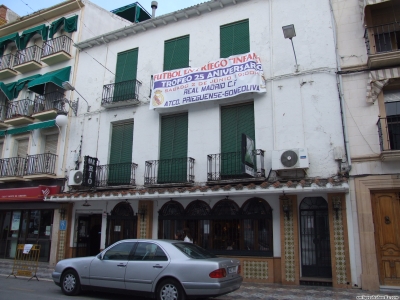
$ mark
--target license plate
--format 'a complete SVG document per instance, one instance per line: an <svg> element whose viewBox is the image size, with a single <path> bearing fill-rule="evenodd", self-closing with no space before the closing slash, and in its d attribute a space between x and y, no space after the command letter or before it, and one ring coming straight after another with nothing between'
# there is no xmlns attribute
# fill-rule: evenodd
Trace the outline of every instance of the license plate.
<svg viewBox="0 0 400 300"><path fill-rule="evenodd" d="M237 273L237 267L235 266L233 267L228 267L227 270L228 274L233 274Z"/></svg>

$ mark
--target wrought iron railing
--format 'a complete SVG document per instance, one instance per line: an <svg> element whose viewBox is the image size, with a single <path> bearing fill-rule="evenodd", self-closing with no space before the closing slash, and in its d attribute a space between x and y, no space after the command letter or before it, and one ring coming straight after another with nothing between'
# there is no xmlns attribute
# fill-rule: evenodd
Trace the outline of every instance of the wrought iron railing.
<svg viewBox="0 0 400 300"><path fill-rule="evenodd" d="M69 101L65 98L64 93L55 91L57 92L53 92L41 95L37 95L35 96L34 107L34 113L37 113L50 110L55 110L59 112L62 112L67 113L67 109L66 109L65 105Z"/></svg>
<svg viewBox="0 0 400 300"><path fill-rule="evenodd" d="M14 66L20 65L26 63L34 61L40 64L41 58L41 54L42 50L39 46L35 45L25 49L17 51L16 56L15 62Z"/></svg>
<svg viewBox="0 0 400 300"><path fill-rule="evenodd" d="M141 82L137 80L126 81L105 85L103 87L102 101L101 104L104 105L115 103L122 101L132 100L136 100L137 104L139 101L139 90Z"/></svg>
<svg viewBox="0 0 400 300"><path fill-rule="evenodd" d="M4 55L0 57L0 70L9 69L13 69L13 68L15 61L15 55L11 54Z"/></svg>
<svg viewBox="0 0 400 300"><path fill-rule="evenodd" d="M33 155L29 155L26 160L27 164L26 168L25 175L36 175L43 174L56 175L55 171L57 156L56 154L49 153L45 153L43 154Z"/></svg>
<svg viewBox="0 0 400 300"><path fill-rule="evenodd" d="M24 100L12 101L8 103L6 118L7 119L24 116L30 116L33 114L34 108L34 101L29 99L22 99Z"/></svg>
<svg viewBox="0 0 400 300"><path fill-rule="evenodd" d="M207 165L207 181L215 181L236 179L255 178L265 177L264 160L264 150L257 149L253 151L252 155L247 159L247 163L243 163L242 152L233 152L213 154L207 155L208 164Z"/></svg>
<svg viewBox="0 0 400 300"><path fill-rule="evenodd" d="M373 54L387 52L400 51L400 23L394 22L396 23L391 23L382 25L374 26L366 28L364 36L368 54Z"/></svg>
<svg viewBox="0 0 400 300"><path fill-rule="evenodd" d="M396 115L392 116L389 116L385 118L379 118L377 124L381 151L400 150L400 115Z"/></svg>
<svg viewBox="0 0 400 300"><path fill-rule="evenodd" d="M118 164L99 165L96 169L96 187L118 186L125 185L135 185L135 175L138 165L134 163L116 163Z"/></svg>
<svg viewBox="0 0 400 300"><path fill-rule="evenodd" d="M26 165L26 158L20 157L12 157L10 158L6 158L0 159L0 177L22 177L24 174L25 169Z"/></svg>
<svg viewBox="0 0 400 300"><path fill-rule="evenodd" d="M50 55L63 51L69 54L70 54L71 45L72 43L72 39L67 36L63 35L63 36L58 37L47 41L43 43L42 52L42 57L50 56Z"/></svg>
<svg viewBox="0 0 400 300"><path fill-rule="evenodd" d="M160 184L187 183L193 183L195 178L194 173L194 165L195 159L190 157L186 157L182 158L178 158L159 160L153 160L145 162L145 185Z"/></svg>

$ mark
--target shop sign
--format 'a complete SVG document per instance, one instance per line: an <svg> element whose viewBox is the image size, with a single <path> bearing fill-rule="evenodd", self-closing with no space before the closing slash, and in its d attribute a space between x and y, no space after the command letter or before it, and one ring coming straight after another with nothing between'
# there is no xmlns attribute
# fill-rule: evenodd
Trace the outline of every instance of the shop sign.
<svg viewBox="0 0 400 300"><path fill-rule="evenodd" d="M253 52L236 55L210 62L201 67L195 68L186 68L168 71L153 75L153 84L150 104L149 109L160 108L167 108L199 102L229 98L245 93L255 92L258 93L266 92L266 83L260 58Z"/></svg>
<svg viewBox="0 0 400 300"><path fill-rule="evenodd" d="M242 165L243 173L251 176L254 177L255 175L256 158L255 155L255 141L245 134L242 134L242 150L241 152L242 156L241 161L242 159Z"/></svg>
<svg viewBox="0 0 400 300"><path fill-rule="evenodd" d="M98 161L98 159L93 157L88 156L84 156L84 160L83 177L83 181L82 185L84 186L93 187L95 186L96 173L96 169Z"/></svg>
<svg viewBox="0 0 400 300"><path fill-rule="evenodd" d="M23 202L24 201L43 201L45 197L51 195L56 194L60 192L60 186L48 186L40 185L36 187L19 188L5 189L0 189L0 202L19 201Z"/></svg>

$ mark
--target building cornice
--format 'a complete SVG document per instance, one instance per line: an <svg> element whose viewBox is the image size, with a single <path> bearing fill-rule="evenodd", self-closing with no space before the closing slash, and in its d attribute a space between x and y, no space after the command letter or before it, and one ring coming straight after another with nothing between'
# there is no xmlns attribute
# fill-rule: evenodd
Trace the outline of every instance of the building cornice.
<svg viewBox="0 0 400 300"><path fill-rule="evenodd" d="M78 43L74 44L74 46L81 50L86 48L90 48L112 42L113 41L137 34L148 30L152 30L173 23L195 17L243 2L252 1L250 0L213 0L167 14L138 23L133 24L117 30L112 31Z"/></svg>
<svg viewBox="0 0 400 300"><path fill-rule="evenodd" d="M176 188L141 188L125 190L92 191L78 192L71 192L60 194L52 195L46 198L45 201L62 202L93 200L133 200L182 198L191 199L207 197L245 196L265 195L268 194L273 195L286 194L323 193L345 193L349 192L349 186L346 177L335 179L331 178L323 179L302 180L298 182L287 181L285 184L278 181L271 183L266 181L259 184L251 183L246 185L240 184L233 185L199 186Z"/></svg>

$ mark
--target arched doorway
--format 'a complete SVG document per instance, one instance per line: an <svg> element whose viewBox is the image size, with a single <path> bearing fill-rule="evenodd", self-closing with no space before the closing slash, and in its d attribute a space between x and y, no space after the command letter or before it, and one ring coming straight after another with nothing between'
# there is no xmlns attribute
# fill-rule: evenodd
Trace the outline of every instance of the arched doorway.
<svg viewBox="0 0 400 300"><path fill-rule="evenodd" d="M300 205L300 229L301 251L301 265L302 277L313 277L332 278L331 256L330 243L329 221L328 216L328 203L323 197L308 197L303 199Z"/></svg>
<svg viewBox="0 0 400 300"><path fill-rule="evenodd" d="M120 240L125 239L133 239L137 237L137 216L134 215L134 212L129 202L119 202L114 208L109 216L107 217L106 246L110 245Z"/></svg>

